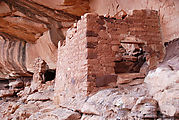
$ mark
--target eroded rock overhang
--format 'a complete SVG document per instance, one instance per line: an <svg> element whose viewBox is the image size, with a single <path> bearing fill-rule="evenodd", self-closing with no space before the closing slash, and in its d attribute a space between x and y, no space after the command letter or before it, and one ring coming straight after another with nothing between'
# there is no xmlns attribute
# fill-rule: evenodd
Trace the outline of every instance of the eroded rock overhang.
<svg viewBox="0 0 179 120"><path fill-rule="evenodd" d="M51 69L56 69L57 53L57 49L59 40L63 44L64 39L65 41L66 32L80 16L89 10L88 1L84 1L80 0L76 1L62 1L56 6L51 6L52 1L47 1L42 3L37 0L29 1L31 0L1 0L0 3L1 8L0 11L0 40L1 44L0 51L1 49L0 57L1 55L0 66L1 67L0 74L0 78L7 78L21 76L31 76L33 71L33 63L36 57L40 57L45 60Z"/></svg>

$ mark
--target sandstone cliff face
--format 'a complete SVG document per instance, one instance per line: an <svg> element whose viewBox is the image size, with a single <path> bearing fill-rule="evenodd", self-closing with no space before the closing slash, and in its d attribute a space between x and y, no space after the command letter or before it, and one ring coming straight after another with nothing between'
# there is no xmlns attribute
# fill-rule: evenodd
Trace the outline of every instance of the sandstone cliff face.
<svg viewBox="0 0 179 120"><path fill-rule="evenodd" d="M54 8L49 8L32 1L23 1L19 0L17 1L0 1L1 6L0 17L1 24L0 25L1 44L0 53L1 58L0 62L1 70L1 78L9 78L21 76L31 76L33 75L29 72L33 72L32 67L35 58L40 57L46 61L49 65L50 69L56 69L57 53L58 40L59 42L60 40L62 45L65 38L67 29L72 26L73 22L78 19L78 17L62 11ZM64 4L69 4L64 1Z"/></svg>
<svg viewBox="0 0 179 120"><path fill-rule="evenodd" d="M52 0L54 1L48 0L44 1L38 0L31 0L41 5L43 5L56 10L63 10L64 12L79 16L83 15L85 13L89 12L90 7L89 6L89 0Z"/></svg>

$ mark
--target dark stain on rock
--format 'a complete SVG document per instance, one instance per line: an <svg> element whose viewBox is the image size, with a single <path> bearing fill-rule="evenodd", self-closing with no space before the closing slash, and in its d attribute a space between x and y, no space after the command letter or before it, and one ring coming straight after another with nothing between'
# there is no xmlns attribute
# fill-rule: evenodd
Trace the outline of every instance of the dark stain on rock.
<svg viewBox="0 0 179 120"><path fill-rule="evenodd" d="M9 64L14 70L17 69L14 63L12 56L13 52L12 54L12 50L14 46L13 42L14 44L14 41L9 41L8 44L9 42L7 50L7 60Z"/></svg>
<svg viewBox="0 0 179 120"><path fill-rule="evenodd" d="M20 61L21 59L21 50L22 42L20 41L18 49L18 62L21 63Z"/></svg>
<svg viewBox="0 0 179 120"><path fill-rule="evenodd" d="M86 33L86 36L89 37L97 37L99 35L93 31L89 31L89 29Z"/></svg>
<svg viewBox="0 0 179 120"><path fill-rule="evenodd" d="M62 26L63 27L60 22L56 22L55 20L51 19L49 19L49 22L52 23L48 26L50 30L50 35L52 43L57 47L58 47L58 43L60 40L61 45L63 45L65 40L65 36L61 30Z"/></svg>
<svg viewBox="0 0 179 120"><path fill-rule="evenodd" d="M15 70L20 70L20 68L16 63L14 60L14 55L15 51L14 53L14 47L15 47L17 42L15 41L13 41L10 52L10 56L11 64L13 64Z"/></svg>
<svg viewBox="0 0 179 120"><path fill-rule="evenodd" d="M22 52L21 56L22 54L22 65L25 70L26 70L26 42L23 42Z"/></svg>

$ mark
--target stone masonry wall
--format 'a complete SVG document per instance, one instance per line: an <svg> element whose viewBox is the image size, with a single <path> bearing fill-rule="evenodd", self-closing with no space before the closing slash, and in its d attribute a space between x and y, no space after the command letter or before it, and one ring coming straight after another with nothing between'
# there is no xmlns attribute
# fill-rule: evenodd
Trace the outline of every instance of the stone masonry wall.
<svg viewBox="0 0 179 120"><path fill-rule="evenodd" d="M90 84L88 88L89 92L93 91L97 87L105 86L111 82L115 82L116 78L115 73L134 72L139 72L140 68L145 61L141 58L141 54L146 53L142 57L146 57L148 64L151 69L155 67L163 58L163 48L161 36L160 29L159 19L156 11L135 10L132 15L127 17L123 20L111 18L106 18L102 16L92 15L86 15L87 23L87 35L88 61L88 81L90 81ZM131 50L133 46L134 51ZM137 53L133 52L137 51Z"/></svg>
<svg viewBox="0 0 179 120"><path fill-rule="evenodd" d="M59 46L58 54L57 71L55 90L55 101L59 103L67 102L67 100L72 99L80 95L85 96L89 95L95 91L100 87L106 86L112 82L116 82L117 78L116 74L120 73L129 72L139 72L140 68L146 59L148 64L151 69L157 65L159 61L163 60L163 48L160 30L159 20L157 11L139 10L135 10L131 16L127 16L124 20L113 18L109 18L101 16L94 14L85 14L77 24L74 28L69 29L67 33L66 42L65 46Z"/></svg>
<svg viewBox="0 0 179 120"><path fill-rule="evenodd" d="M57 71L56 78L55 89L56 91L55 100L58 101L60 100L60 103L67 101L66 98L72 98L76 97L77 93L79 96L79 92L82 96L86 95L87 89L86 84L88 68L87 54L87 50L86 46L87 42L86 35L86 21L82 19L78 23L77 28L72 28L67 31L66 42L64 46L62 46L58 47L58 57L57 66L56 73Z"/></svg>

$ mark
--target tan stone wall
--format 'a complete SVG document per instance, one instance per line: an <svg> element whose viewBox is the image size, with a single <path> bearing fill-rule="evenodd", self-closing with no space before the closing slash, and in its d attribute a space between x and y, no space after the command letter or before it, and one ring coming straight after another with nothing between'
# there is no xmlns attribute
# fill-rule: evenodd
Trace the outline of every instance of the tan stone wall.
<svg viewBox="0 0 179 120"><path fill-rule="evenodd" d="M134 10L139 10L144 9L155 10L159 12L161 28L162 28L163 40L163 42L167 42L179 37L179 23L178 25L179 19L179 1L177 0L90 0L90 7L91 11L100 14L98 15L103 15L108 14L112 16L114 15L122 9L126 11L129 15Z"/></svg>
<svg viewBox="0 0 179 120"><path fill-rule="evenodd" d="M35 58L39 57L46 61L49 67L49 69L54 69L56 68L57 54L57 48L53 43L50 38L50 36L49 31L45 32L44 32L43 36L40 37L36 42L36 44L34 44L28 43L24 41L20 41L16 39L12 40L10 40L11 38L8 39L4 37L0 37L0 78L5 78L7 79L12 78L16 78L20 76L32 76L33 69L33 65L35 60Z"/></svg>
<svg viewBox="0 0 179 120"><path fill-rule="evenodd" d="M87 41L86 36L86 21L84 20L80 20L78 23L78 24L77 28L73 28L68 30L66 38L66 42L64 46L60 46L60 42L59 45L58 51L57 71L55 87L56 93L55 97L56 101L60 100L60 103L67 102L67 100L71 98L75 98L77 94L83 96L85 96L87 92L87 87L86 83L87 79L87 65L88 67L87 58L87 50L86 45Z"/></svg>
<svg viewBox="0 0 179 120"><path fill-rule="evenodd" d="M157 65L157 62L162 59L160 55L163 55L163 48L160 30L159 19L158 15L156 11L136 10L133 15L128 16L124 20L99 16L95 14L85 14L77 24L77 27L69 29L67 33L66 42L65 46L59 46L58 53L57 71L55 91L56 94L55 97L56 102L62 103L74 98L79 94L83 96L86 96L96 91L96 88L107 86L110 82L116 82L116 78L117 78L115 69L116 65L115 62L119 62L123 65L126 65L127 70L122 72L138 72L140 71L133 70L139 62L139 56L130 55L127 51L127 47L134 46L138 46L139 49L143 49L146 54L148 54L148 60L149 66L153 66ZM154 63L150 64L151 60Z"/></svg>

